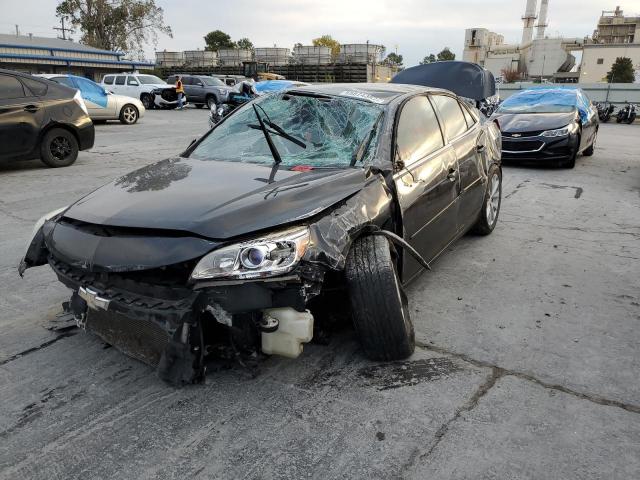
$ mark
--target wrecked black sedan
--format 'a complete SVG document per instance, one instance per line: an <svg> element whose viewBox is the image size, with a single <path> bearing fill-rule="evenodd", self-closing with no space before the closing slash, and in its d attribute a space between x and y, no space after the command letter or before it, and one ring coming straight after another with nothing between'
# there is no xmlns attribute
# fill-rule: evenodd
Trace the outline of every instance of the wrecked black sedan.
<svg viewBox="0 0 640 480"><path fill-rule="evenodd" d="M180 155L134 171L94 191L72 205L49 214L38 223L19 271L46 263L73 293L65 305L80 325L133 357L157 367L160 377L173 383L197 382L204 378L206 356L224 344L239 351L296 357L322 326L324 316L314 316L315 307L349 310L365 355L380 360L404 359L414 351L414 331L403 286L417 276L454 241L471 229L483 235L491 233L497 221L501 198L500 134L494 123L481 121L477 111L448 91L412 85L336 84L298 88L262 97L240 108ZM347 304L334 303L332 295L346 293Z"/></svg>

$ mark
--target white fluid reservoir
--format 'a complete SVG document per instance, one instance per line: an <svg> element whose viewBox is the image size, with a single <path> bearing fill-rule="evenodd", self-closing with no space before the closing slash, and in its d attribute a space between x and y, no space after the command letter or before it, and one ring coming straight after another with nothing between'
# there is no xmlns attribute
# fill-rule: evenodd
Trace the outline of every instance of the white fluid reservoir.
<svg viewBox="0 0 640 480"><path fill-rule="evenodd" d="M262 312L264 316L277 320L279 325L277 330L273 332L262 332L262 351L267 354L284 356L290 358L296 358L303 352L303 344L311 341L313 334L313 315L308 311L300 312L288 307L282 308L267 309Z"/></svg>

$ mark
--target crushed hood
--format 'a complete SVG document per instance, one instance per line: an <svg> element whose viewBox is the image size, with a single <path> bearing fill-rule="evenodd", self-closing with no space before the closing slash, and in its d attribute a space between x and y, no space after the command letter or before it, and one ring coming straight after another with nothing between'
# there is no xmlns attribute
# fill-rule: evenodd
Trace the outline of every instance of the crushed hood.
<svg viewBox="0 0 640 480"><path fill-rule="evenodd" d="M210 239L222 240L308 218L361 190L365 183L365 169L319 170L305 172L290 171L283 167L276 173L273 184L268 182L272 166L243 163L203 160L177 157L161 161L130 173L96 190L74 204L65 212L64 217L99 225L189 232Z"/></svg>

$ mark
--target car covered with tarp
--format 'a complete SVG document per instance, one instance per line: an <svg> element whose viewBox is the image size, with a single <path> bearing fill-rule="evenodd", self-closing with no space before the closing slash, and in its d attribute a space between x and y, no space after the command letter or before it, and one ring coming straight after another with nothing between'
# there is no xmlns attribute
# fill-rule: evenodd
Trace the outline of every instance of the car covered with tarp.
<svg viewBox="0 0 640 480"><path fill-rule="evenodd" d="M504 160L535 161L552 161L560 166L574 168L577 156L581 153L586 156L593 155L599 126L597 111L585 93L579 88L540 87L521 91L503 101L491 118L498 124L502 132L503 142L502 153Z"/></svg>

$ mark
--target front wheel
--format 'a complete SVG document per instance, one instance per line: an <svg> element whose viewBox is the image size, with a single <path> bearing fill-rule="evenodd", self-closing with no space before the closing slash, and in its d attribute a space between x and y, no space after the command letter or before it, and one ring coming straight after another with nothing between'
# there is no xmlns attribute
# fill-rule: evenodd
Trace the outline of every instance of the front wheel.
<svg viewBox="0 0 640 480"><path fill-rule="evenodd" d="M208 96L206 99L206 104L208 109L210 109L215 106L217 105L216 98L213 96Z"/></svg>
<svg viewBox="0 0 640 480"><path fill-rule="evenodd" d="M627 119L627 124L631 124L635 121L636 117L636 114L634 113L630 115L628 121Z"/></svg>
<svg viewBox="0 0 640 480"><path fill-rule="evenodd" d="M142 94L140 99L144 107L148 110L153 108L154 103L153 99L151 95L147 93L143 94Z"/></svg>
<svg viewBox="0 0 640 480"><path fill-rule="evenodd" d="M481 211L477 221L472 228L472 232L482 235L488 235L492 233L497 223L501 205L502 185L502 170L495 164L489 168L487 186Z"/></svg>
<svg viewBox="0 0 640 480"><path fill-rule="evenodd" d="M381 236L371 235L355 240L347 258L345 271L349 293L354 324L357 335L367 357L374 360L397 360L409 357L415 350L415 336L408 306L408 302L399 278L388 240Z"/></svg>
<svg viewBox="0 0 640 480"><path fill-rule="evenodd" d="M594 135L591 145L583 152L583 156L592 156L594 153L597 136L597 130L596 133Z"/></svg>
<svg viewBox="0 0 640 480"><path fill-rule="evenodd" d="M121 110L119 118L120 122L127 125L133 125L138 121L139 115L137 108L133 105L127 103Z"/></svg>
<svg viewBox="0 0 640 480"><path fill-rule="evenodd" d="M74 163L77 158L79 150L78 143L74 135L65 129L55 128L46 133L43 138L40 147L41 160L48 166L56 168L68 166Z"/></svg>

